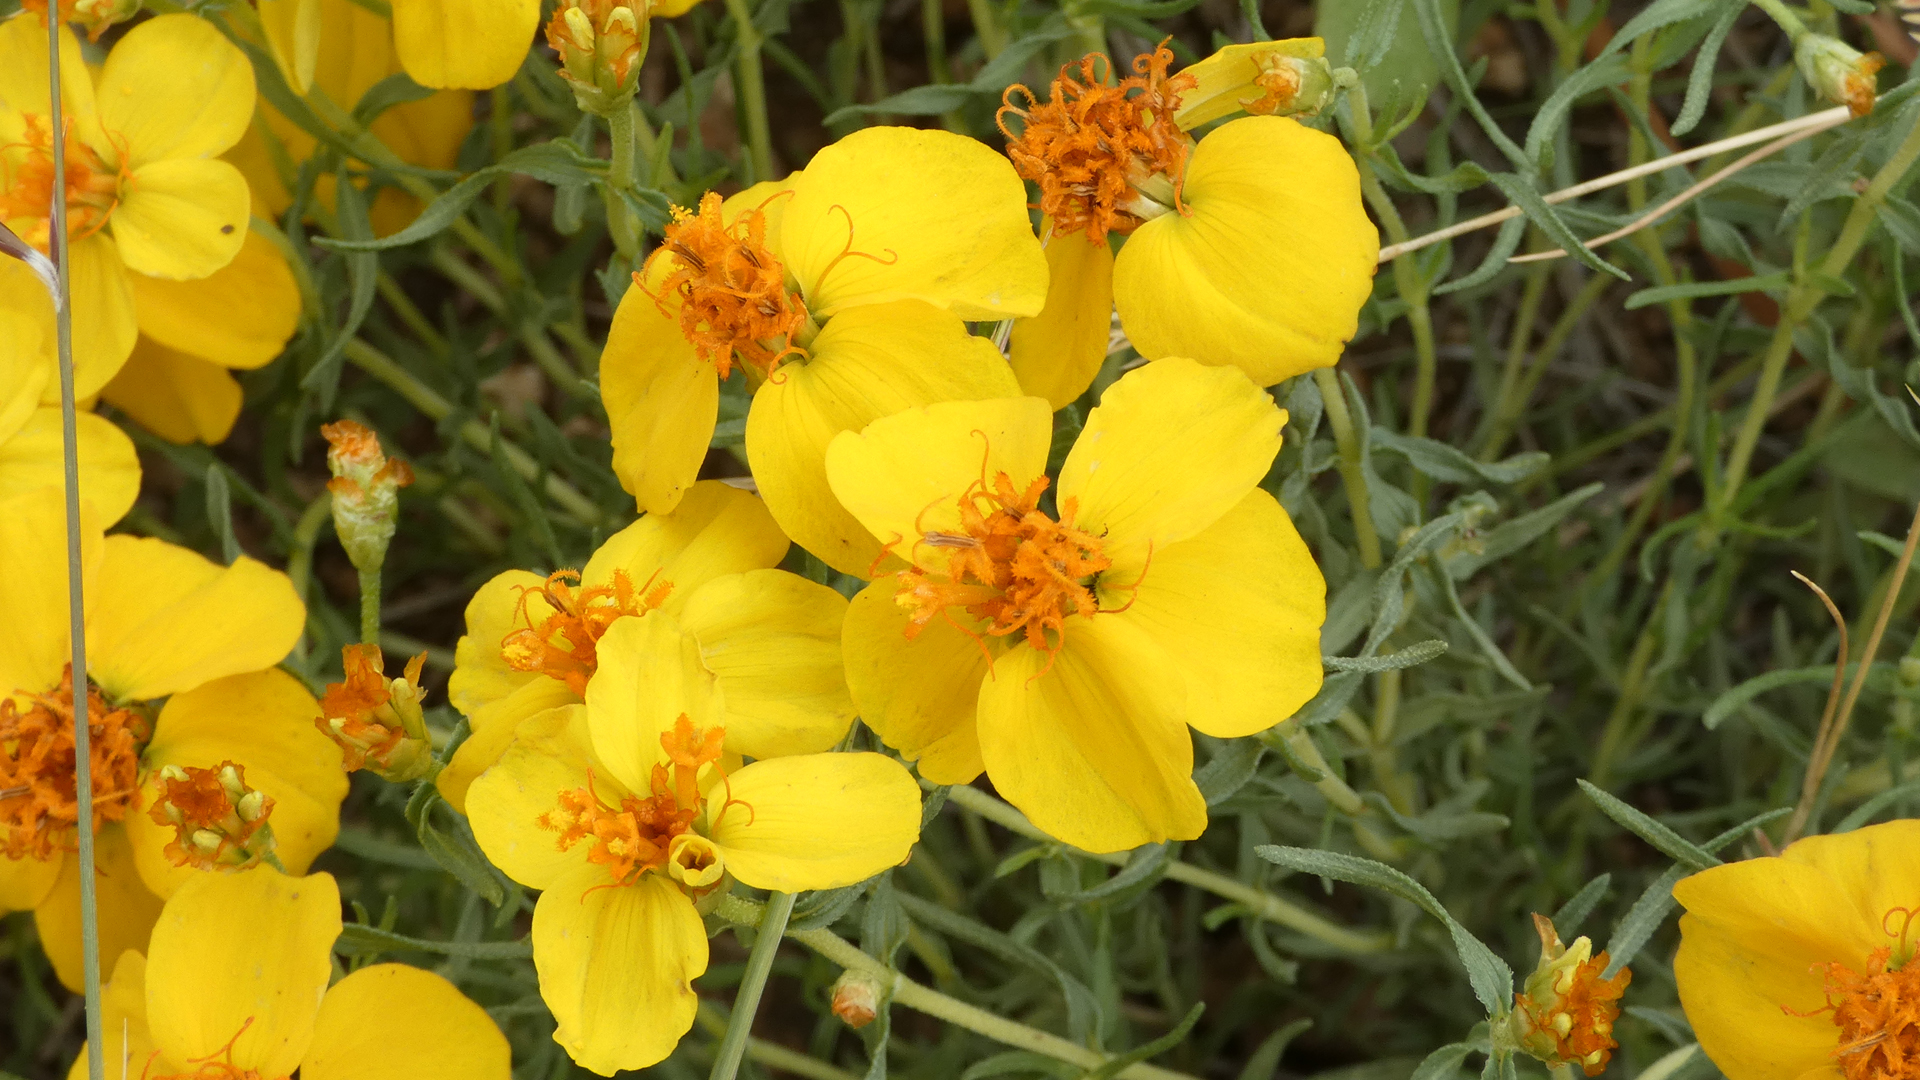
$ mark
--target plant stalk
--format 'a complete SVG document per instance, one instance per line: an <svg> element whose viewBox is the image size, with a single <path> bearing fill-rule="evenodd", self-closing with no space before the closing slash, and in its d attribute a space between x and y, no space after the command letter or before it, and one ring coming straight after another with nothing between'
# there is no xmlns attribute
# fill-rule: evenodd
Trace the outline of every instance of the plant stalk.
<svg viewBox="0 0 1920 1080"><path fill-rule="evenodd" d="M758 924L758 934L735 998L734 1008L719 1046L709 1080L734 1080L745 1051L753 1022L774 958L783 939L795 899L792 893L771 892L763 908Z"/></svg>

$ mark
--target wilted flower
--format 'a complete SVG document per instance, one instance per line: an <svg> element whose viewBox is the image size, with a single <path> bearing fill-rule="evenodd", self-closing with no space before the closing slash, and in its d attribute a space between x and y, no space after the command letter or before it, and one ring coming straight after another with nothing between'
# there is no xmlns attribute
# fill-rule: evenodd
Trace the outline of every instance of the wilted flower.
<svg viewBox="0 0 1920 1080"><path fill-rule="evenodd" d="M342 648L344 681L327 686L315 725L342 748L344 768L349 772L367 769L392 782L406 782L424 775L432 765L432 744L421 706L424 693L419 681L427 654L423 653L408 661L403 676L389 680L384 674L384 658L378 645L356 644Z"/></svg>
<svg viewBox="0 0 1920 1080"><path fill-rule="evenodd" d="M832 986L830 993L832 1011L842 1022L855 1029L864 1027L877 1017L880 1006L881 989L877 980L867 972L850 968L842 973Z"/></svg>
<svg viewBox="0 0 1920 1080"><path fill-rule="evenodd" d="M1803 77L1823 98L1847 106L1854 117L1864 116L1872 111L1877 95L1876 75L1886 62L1878 53L1862 53L1838 39L1819 33L1807 32L1800 37L1795 46L1795 59Z"/></svg>
<svg viewBox="0 0 1920 1080"><path fill-rule="evenodd" d="M165 845L165 855L177 866L203 870L236 870L275 860L273 833L269 821L275 801L245 783L244 767L228 760L211 769L170 764L161 767L156 776L157 793L147 814L153 822L176 830L176 838Z"/></svg>
<svg viewBox="0 0 1920 1080"><path fill-rule="evenodd" d="M1611 978L1602 978L1610 959L1604 950L1594 957L1589 939L1581 935L1570 946L1563 944L1550 919L1537 914L1532 917L1541 941L1541 955L1535 970L1527 977L1510 1016L1513 1037L1519 1048L1551 1067L1578 1065L1588 1077L1602 1073L1617 1043L1611 1032L1620 1010L1618 1002L1631 979L1631 971L1624 969Z"/></svg>
<svg viewBox="0 0 1920 1080"><path fill-rule="evenodd" d="M386 458L375 433L353 420L343 420L322 426L322 433L329 443L328 465L333 477L327 485L332 495L332 512L337 533L354 566L364 572L377 570L384 561L386 550L395 532L398 509L397 489L413 483L412 469L402 460Z"/></svg>
<svg viewBox="0 0 1920 1080"><path fill-rule="evenodd" d="M573 90L577 105L584 111L604 116L616 109L627 109L637 83L640 63L646 53L649 35L651 2L642 0L637 5L608 0L569 0L557 7L546 29L546 39L561 61L560 73Z"/></svg>

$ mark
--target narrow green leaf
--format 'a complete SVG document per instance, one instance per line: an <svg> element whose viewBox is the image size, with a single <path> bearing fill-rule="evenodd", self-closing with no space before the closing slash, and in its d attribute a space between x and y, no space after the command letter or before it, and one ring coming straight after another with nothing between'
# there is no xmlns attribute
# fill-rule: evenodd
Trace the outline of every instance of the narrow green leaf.
<svg viewBox="0 0 1920 1080"><path fill-rule="evenodd" d="M411 937L359 923L350 923L343 926L340 936L334 944L334 951L347 956L372 956L393 952L421 952L473 960L523 960L532 958L533 950L531 939L506 942L476 942L468 943L430 940Z"/></svg>

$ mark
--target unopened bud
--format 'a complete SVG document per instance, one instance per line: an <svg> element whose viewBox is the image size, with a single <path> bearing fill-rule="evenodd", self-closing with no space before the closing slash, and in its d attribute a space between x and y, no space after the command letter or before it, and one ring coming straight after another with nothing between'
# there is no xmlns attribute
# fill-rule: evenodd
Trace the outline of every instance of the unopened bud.
<svg viewBox="0 0 1920 1080"><path fill-rule="evenodd" d="M332 494L332 510L336 531L354 566L363 572L379 569L396 527L398 489L413 483L413 474L406 462L385 457L376 434L353 420L344 420L322 426L321 433L329 441L328 465L333 477L327 486Z"/></svg>
<svg viewBox="0 0 1920 1080"><path fill-rule="evenodd" d="M636 87L640 64L648 46L651 0L564 0L547 25L547 41L560 58L560 75L567 80L582 111L604 116L627 107Z"/></svg>
<svg viewBox="0 0 1920 1080"><path fill-rule="evenodd" d="M229 760L212 769L165 764L156 774L155 799L148 811L150 821L176 829L176 837L165 845L164 853L174 865L204 870L241 870L271 859L275 844L269 820L274 800L247 785L243 768Z"/></svg>
<svg viewBox="0 0 1920 1080"><path fill-rule="evenodd" d="M1795 44L1795 61L1805 79L1823 98L1847 106L1854 117L1864 116L1871 112L1877 96L1876 75L1886 62L1878 53L1863 54L1837 39L1826 35L1808 32Z"/></svg>
<svg viewBox="0 0 1920 1080"><path fill-rule="evenodd" d="M425 653L408 660L403 677L388 679L384 674L384 657L375 645L348 645L342 651L345 680L329 685L321 700L322 715L315 720L316 727L342 747L344 768L349 772L366 769L394 782L410 781L424 775L432 765L432 747L422 708L424 693L419 682L425 659Z"/></svg>
<svg viewBox="0 0 1920 1080"><path fill-rule="evenodd" d="M1254 115L1313 116L1331 104L1338 89L1351 83L1356 79L1351 69L1333 69L1324 57L1324 42L1319 37L1230 45L1180 72L1195 79L1195 85L1181 92L1173 120L1180 129L1189 130L1241 111Z"/></svg>
<svg viewBox="0 0 1920 1080"><path fill-rule="evenodd" d="M1631 979L1631 972L1624 968L1610 980L1601 977L1610 960L1605 950L1593 956L1589 938L1581 936L1569 946L1562 943L1550 919L1536 914L1532 917L1543 947L1540 960L1515 997L1515 1008L1509 1016L1508 1040L1516 1048L1552 1067L1579 1065L1587 1076L1600 1075L1617 1044L1611 1033L1620 1010L1618 1002Z"/></svg>
<svg viewBox="0 0 1920 1080"><path fill-rule="evenodd" d="M854 970L846 970L831 987L832 1010L837 1017L850 1027L857 1029L866 1026L876 1018L880 1005L880 985L870 974Z"/></svg>
<svg viewBox="0 0 1920 1080"><path fill-rule="evenodd" d="M129 20L141 11L141 0L60 0L58 7L60 19L63 23L76 24L86 31L90 41L97 42L106 29L115 24ZM43 26L48 6L47 0L24 0L22 7L25 11L41 15Z"/></svg>

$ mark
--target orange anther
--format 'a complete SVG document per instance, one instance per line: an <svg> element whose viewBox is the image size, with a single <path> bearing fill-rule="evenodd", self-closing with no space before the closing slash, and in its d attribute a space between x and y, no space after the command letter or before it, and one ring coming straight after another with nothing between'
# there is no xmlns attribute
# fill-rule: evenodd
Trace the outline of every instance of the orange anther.
<svg viewBox="0 0 1920 1080"><path fill-rule="evenodd" d="M784 357L802 352L792 339L806 323L808 314L798 298L787 290L784 269L766 245L767 216L760 207L745 210L730 225L723 220L721 196L710 191L702 197L697 212L675 206L663 240L633 279L642 289L656 259L670 267L657 292L647 291L662 313L678 319L681 330L701 358L714 363L720 379L729 377L735 356L769 375ZM670 295L679 300L677 313L667 301Z"/></svg>
<svg viewBox="0 0 1920 1080"><path fill-rule="evenodd" d="M25 227L21 237L43 252L49 250L54 175L52 155L54 138L50 116L25 114L24 141L0 149L24 149L11 172L0 167L0 219L26 219L35 223ZM121 151L122 162L110 166L76 135L71 117L65 122L65 187L70 241L78 241L103 230L132 182Z"/></svg>
<svg viewBox="0 0 1920 1080"><path fill-rule="evenodd" d="M518 616L529 625L506 636L501 643L503 659L512 670L542 673L565 682L576 695L584 696L586 684L597 669L597 642L618 618L643 615L664 605L673 583L659 579L658 571L638 590L624 570L615 570L609 584L579 587L580 573L564 569L551 574L542 586L523 590ZM539 594L554 611L535 625L527 609L529 599Z"/></svg>
<svg viewBox="0 0 1920 1080"><path fill-rule="evenodd" d="M13 698L0 699L0 849L10 858L46 859L57 849L71 849L79 819L75 773L77 763L73 733L73 678L69 665L58 688L46 694L22 695L29 703L22 709ZM136 791L140 751L151 732L146 717L131 709L113 709L94 688L87 688L94 826L124 819Z"/></svg>

